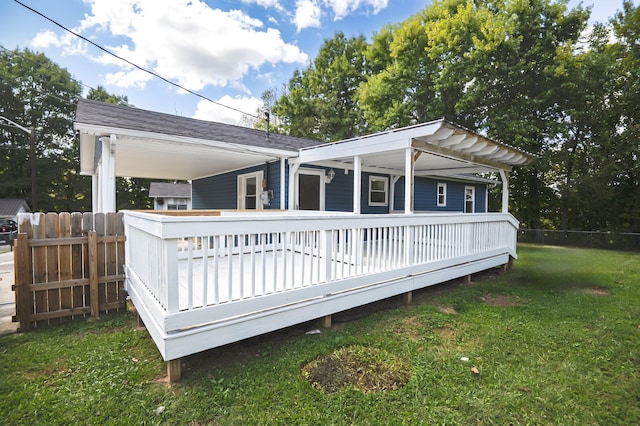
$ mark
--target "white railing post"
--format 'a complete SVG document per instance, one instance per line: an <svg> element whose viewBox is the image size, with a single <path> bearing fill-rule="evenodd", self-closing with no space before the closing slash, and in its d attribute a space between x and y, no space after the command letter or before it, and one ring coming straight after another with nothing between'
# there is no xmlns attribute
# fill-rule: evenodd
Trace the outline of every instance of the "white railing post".
<svg viewBox="0 0 640 426"><path fill-rule="evenodd" d="M333 260L334 251L333 250L334 243L333 242L333 230L330 229L323 232L324 238L323 245L324 243L324 262L325 278L325 282L330 282L333 278L332 272Z"/></svg>
<svg viewBox="0 0 640 426"><path fill-rule="evenodd" d="M164 305L166 308L168 313L177 313L179 310L179 286L178 263L177 239L162 240L164 264L162 270L164 271L164 275L160 281L160 285L164 287L164 292L166 299Z"/></svg>

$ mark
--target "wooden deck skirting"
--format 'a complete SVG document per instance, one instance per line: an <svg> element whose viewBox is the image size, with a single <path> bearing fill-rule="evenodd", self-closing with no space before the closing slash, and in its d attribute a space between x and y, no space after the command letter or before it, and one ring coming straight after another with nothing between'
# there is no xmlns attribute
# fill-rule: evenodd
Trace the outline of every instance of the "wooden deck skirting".
<svg viewBox="0 0 640 426"><path fill-rule="evenodd" d="M32 214L20 214L19 219L19 231L14 258L16 311L15 321L20 321L20 331L27 331L33 326L43 325L69 318L97 317L100 313L124 308L126 300L124 289L124 254L125 242L123 214L64 213Z"/></svg>
<svg viewBox="0 0 640 426"><path fill-rule="evenodd" d="M214 216L169 216L146 212L125 212L125 223L127 236L126 265L126 289L163 357L167 361L306 321L323 318L326 326L334 313L393 296L407 294L405 301L410 303L412 291L508 263L515 253L518 222L509 214L496 213L467 215L457 214L368 215L281 212L275 215L231 213Z"/></svg>

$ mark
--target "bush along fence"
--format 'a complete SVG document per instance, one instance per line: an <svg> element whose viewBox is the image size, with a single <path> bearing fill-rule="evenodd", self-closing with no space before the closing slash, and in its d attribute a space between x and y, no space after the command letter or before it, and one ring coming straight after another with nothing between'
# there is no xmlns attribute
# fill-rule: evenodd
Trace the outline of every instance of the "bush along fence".
<svg viewBox="0 0 640 426"><path fill-rule="evenodd" d="M13 320L19 322L21 332L31 328L77 318L97 317L102 313L126 308L126 295L124 291L124 236L123 214L119 213L52 213L44 214L19 214L18 223L18 237L15 243L14 255L16 315Z"/></svg>
<svg viewBox="0 0 640 426"><path fill-rule="evenodd" d="M640 251L640 233L622 233L590 231L573 231L530 229L520 229L518 232L518 242L548 245L568 246L590 248L632 251Z"/></svg>

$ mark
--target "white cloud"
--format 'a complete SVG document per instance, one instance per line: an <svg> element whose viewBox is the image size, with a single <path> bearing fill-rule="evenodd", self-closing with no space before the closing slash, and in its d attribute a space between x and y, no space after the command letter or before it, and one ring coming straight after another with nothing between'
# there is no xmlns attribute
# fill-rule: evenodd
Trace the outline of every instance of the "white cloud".
<svg viewBox="0 0 640 426"><path fill-rule="evenodd" d="M298 32L305 28L314 27L320 27L320 20L322 12L321 8L317 1L318 0L296 0L296 9L293 21L296 25Z"/></svg>
<svg viewBox="0 0 640 426"><path fill-rule="evenodd" d="M220 122L237 125L242 124L244 115L240 112L226 108L205 100L198 101L196 110L193 116L196 119ZM216 102L218 102L249 114L255 115L258 108L262 106L263 102L261 99L253 97L232 97L225 95Z"/></svg>
<svg viewBox="0 0 640 426"><path fill-rule="evenodd" d="M200 90L209 85L224 87L232 83L237 84L253 69L258 69L266 63L306 63L309 57L296 46L285 42L279 31L271 28L264 30L262 21L252 18L240 10L224 11L211 8L201 0L84 0L91 8L91 13L87 15L80 25L82 31L106 32L113 36L129 39L130 43L112 48L114 52L143 67L151 69L166 78L175 81L191 90ZM142 77L141 72L128 70L127 65L105 55L97 59L101 62L115 64L125 67L123 73L133 73L127 77L119 73L119 79L135 86L143 85L148 79L136 80L135 76ZM261 4L279 4L273 0L256 0Z"/></svg>
<svg viewBox="0 0 640 426"><path fill-rule="evenodd" d="M323 0L325 5L333 10L334 16L334 20L340 20L362 7L369 6L373 9L373 14L376 14L388 6L388 0Z"/></svg>
<svg viewBox="0 0 640 426"><path fill-rule="evenodd" d="M31 47L38 50L44 50L51 47L63 48L63 55L84 54L87 52L87 46L86 42L75 38L73 35L66 33L61 36L59 36L51 30L45 30L37 33L30 43Z"/></svg>
<svg viewBox="0 0 640 426"><path fill-rule="evenodd" d="M54 32L50 30L45 31L41 31L35 36L31 42L31 46L37 49L45 49L51 46L61 47L62 42Z"/></svg>
<svg viewBox="0 0 640 426"><path fill-rule="evenodd" d="M123 88L134 87L142 89L145 85L152 77L151 75L141 70L136 69L129 71L123 71L112 73L108 73L105 77L106 84Z"/></svg>
<svg viewBox="0 0 640 426"><path fill-rule="evenodd" d="M280 4L279 0L242 0L242 3L249 4L256 4L262 7L267 8L273 8L280 11L284 11L284 7Z"/></svg>

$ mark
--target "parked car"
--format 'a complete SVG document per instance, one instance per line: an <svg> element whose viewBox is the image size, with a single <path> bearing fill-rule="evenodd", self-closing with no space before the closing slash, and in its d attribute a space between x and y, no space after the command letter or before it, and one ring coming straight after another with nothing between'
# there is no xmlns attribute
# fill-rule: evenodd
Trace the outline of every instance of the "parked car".
<svg viewBox="0 0 640 426"><path fill-rule="evenodd" d="M0 244L8 244L13 246L13 242L17 237L18 228L16 222L12 220L8 219L0 219Z"/></svg>

